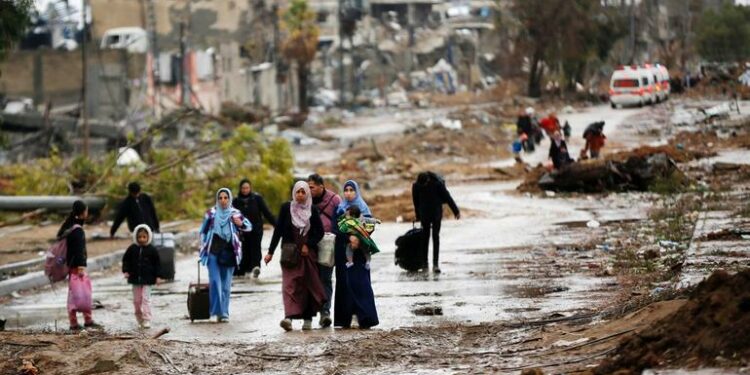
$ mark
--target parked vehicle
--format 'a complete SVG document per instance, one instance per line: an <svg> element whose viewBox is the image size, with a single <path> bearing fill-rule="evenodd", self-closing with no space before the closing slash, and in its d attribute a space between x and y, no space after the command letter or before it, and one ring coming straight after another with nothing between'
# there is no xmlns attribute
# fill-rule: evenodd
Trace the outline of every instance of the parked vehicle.
<svg viewBox="0 0 750 375"><path fill-rule="evenodd" d="M126 50L130 53L146 53L148 49L148 43L147 32L143 29L139 27L122 27L107 30L103 35L100 46L101 49L122 49Z"/></svg>
<svg viewBox="0 0 750 375"><path fill-rule="evenodd" d="M609 93L611 106L615 108L618 106L629 106L634 105L640 107L647 104L652 104L667 100L671 91L668 70L663 65L657 64L652 65L648 64L642 66L633 65L629 66L621 66L612 74Z"/></svg>
<svg viewBox="0 0 750 375"><path fill-rule="evenodd" d="M649 83L648 72L636 66L623 66L616 70L611 77L609 95L612 108L619 106L629 106L633 105L641 107L646 104L651 103L652 99L651 93L648 91Z"/></svg>
<svg viewBox="0 0 750 375"><path fill-rule="evenodd" d="M657 64L645 64L643 68L648 70L653 76L654 84L654 99L656 103L664 101L668 99L670 91L670 87L668 70L663 65Z"/></svg>

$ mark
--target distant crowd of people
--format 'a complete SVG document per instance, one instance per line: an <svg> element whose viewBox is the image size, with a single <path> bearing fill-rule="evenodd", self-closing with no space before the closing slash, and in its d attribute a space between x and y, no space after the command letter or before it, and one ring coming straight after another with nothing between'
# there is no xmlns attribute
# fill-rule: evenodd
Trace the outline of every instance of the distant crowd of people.
<svg viewBox="0 0 750 375"><path fill-rule="evenodd" d="M566 120L562 126L555 113L550 113L539 121L536 117L534 107L528 107L518 115L516 126L518 138L513 143L512 148L517 162L522 162L520 152L533 153L546 134L550 141L548 159L551 163L551 167L555 170L561 170L575 161L570 155L567 143L571 137L572 127ZM603 132L604 122L600 121L589 124L582 134L586 144L579 154L579 160L599 158L601 150L605 146L606 137Z"/></svg>

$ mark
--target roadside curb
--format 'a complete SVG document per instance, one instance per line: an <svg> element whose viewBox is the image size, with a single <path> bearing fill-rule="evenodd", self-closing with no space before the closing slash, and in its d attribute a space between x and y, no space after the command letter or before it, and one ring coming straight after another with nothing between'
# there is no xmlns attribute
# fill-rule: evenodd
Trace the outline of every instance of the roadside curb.
<svg viewBox="0 0 750 375"><path fill-rule="evenodd" d="M5 280L0 282L0 296L10 295L14 292L26 290L41 287L46 285L50 285L49 279L44 275L44 271L36 271L13 278ZM126 249L121 249L109 254L88 259L87 269L91 272L99 271L110 268L120 263ZM175 236L175 246L177 250L191 247L192 240L196 239L198 230L181 233Z"/></svg>

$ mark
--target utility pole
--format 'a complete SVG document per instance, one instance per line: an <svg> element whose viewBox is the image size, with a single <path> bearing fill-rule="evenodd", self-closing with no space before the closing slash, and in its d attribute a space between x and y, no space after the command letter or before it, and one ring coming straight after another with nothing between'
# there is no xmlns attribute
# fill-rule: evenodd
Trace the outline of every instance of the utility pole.
<svg viewBox="0 0 750 375"><path fill-rule="evenodd" d="M690 0L684 1L685 7L685 13L684 30L682 51L681 58L681 62L682 68L686 75L686 89L690 90L691 86L690 72L688 68L687 57L689 42L689 38L691 30L691 19Z"/></svg>
<svg viewBox="0 0 750 375"><path fill-rule="evenodd" d="M279 9L277 4L273 4L271 7L272 14L273 34L273 60L276 72L276 77L277 113L280 113L283 107L282 102L282 93L281 84L283 83L281 77L281 65L279 47L280 41L279 18Z"/></svg>
<svg viewBox="0 0 750 375"><path fill-rule="evenodd" d="M154 0L141 0L146 2L146 27L148 32L152 58L151 65L151 77L153 84L152 102L153 104L153 114L156 119L160 116L160 84L159 61L159 50L157 42L156 17L154 6Z"/></svg>
<svg viewBox="0 0 750 375"><path fill-rule="evenodd" d="M344 35L343 24L344 0L338 0L338 18L339 40L339 72L340 94L339 103L342 108L346 104L345 96L345 87L346 89L345 80L344 57Z"/></svg>
<svg viewBox="0 0 750 375"><path fill-rule="evenodd" d="M635 63L636 47L636 43L635 20L635 0L630 0L630 14L629 18L630 22L630 62L631 64Z"/></svg>
<svg viewBox="0 0 750 375"><path fill-rule="evenodd" d="M87 65L87 41L88 35L87 14L88 2L87 0L83 0L82 7L82 18L83 22L81 50L82 72L81 99L80 116L82 120L83 130L83 153L84 157L89 157L89 139L90 135L88 119L87 96L87 76L88 72Z"/></svg>
<svg viewBox="0 0 750 375"><path fill-rule="evenodd" d="M181 72L181 106L186 107L190 107L192 102L191 98L190 77L188 53L188 37L190 20L191 14L190 1L187 0L182 22L180 24L180 40Z"/></svg>

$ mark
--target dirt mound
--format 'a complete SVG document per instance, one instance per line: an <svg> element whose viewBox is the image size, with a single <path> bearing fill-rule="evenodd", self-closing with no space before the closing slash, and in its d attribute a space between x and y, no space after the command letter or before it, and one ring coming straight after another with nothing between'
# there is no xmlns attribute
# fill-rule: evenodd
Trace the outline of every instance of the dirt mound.
<svg viewBox="0 0 750 375"><path fill-rule="evenodd" d="M686 303L673 314L655 323L649 328L621 343L614 355L606 360L594 371L598 374L606 374L622 371L621 373L639 373L646 368L678 366L683 367L745 365L750 357L750 268L733 275L723 271L716 271L706 280L699 284Z"/></svg>
<svg viewBox="0 0 750 375"><path fill-rule="evenodd" d="M529 171L526 175L523 182L516 189L521 192L538 193L542 193L542 189L539 186L539 181L544 174L548 173L548 170L542 166L537 166Z"/></svg>
<svg viewBox="0 0 750 375"><path fill-rule="evenodd" d="M663 153L676 162L681 163L687 162L696 158L694 154L683 150L679 150L675 147L671 145L665 145L661 146L643 146L627 151L608 155L604 158L605 160L624 161L633 157L644 157L656 154Z"/></svg>

